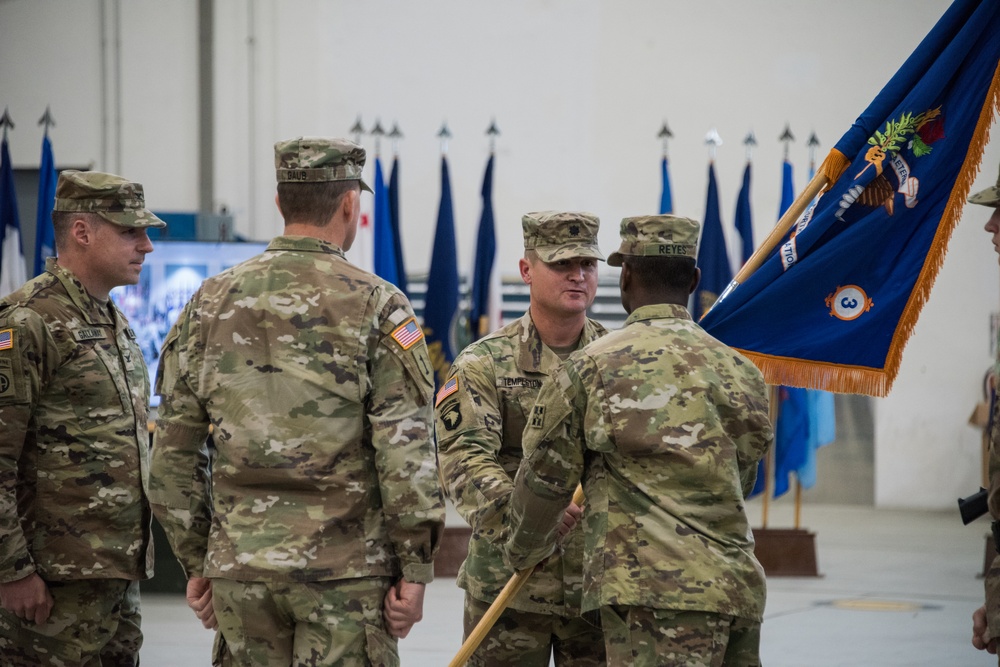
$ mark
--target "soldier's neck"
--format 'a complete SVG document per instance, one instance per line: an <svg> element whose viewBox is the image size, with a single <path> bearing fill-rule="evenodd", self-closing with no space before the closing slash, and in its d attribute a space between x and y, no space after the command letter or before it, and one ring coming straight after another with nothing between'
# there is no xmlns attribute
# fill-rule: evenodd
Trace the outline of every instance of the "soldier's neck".
<svg viewBox="0 0 1000 667"><path fill-rule="evenodd" d="M563 348L574 346L578 341L582 333L586 320L586 311L570 315L549 313L541 309L530 308L532 320L542 342L550 348Z"/></svg>

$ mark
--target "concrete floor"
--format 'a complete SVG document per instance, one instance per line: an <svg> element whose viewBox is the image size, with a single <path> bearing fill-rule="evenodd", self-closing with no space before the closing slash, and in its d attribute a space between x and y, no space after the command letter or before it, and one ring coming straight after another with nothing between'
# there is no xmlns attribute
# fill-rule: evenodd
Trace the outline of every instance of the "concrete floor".
<svg viewBox="0 0 1000 667"><path fill-rule="evenodd" d="M763 663L769 667L918 667L997 666L997 658L974 650L970 645L971 613L982 602L982 566L987 519L963 527L956 510L947 512L900 511L851 506L805 505L801 526L815 533L820 578L770 577L762 641ZM142 667L193 667L208 665L212 634L202 629L179 595L149 594L143 596L145 643L142 653ZM399 646L403 667L445 667L461 644L462 595L452 579L438 579L427 588L424 619ZM784 501L772 505L767 526L773 528L792 527L791 505ZM753 524L761 524L760 502L750 504Z"/></svg>

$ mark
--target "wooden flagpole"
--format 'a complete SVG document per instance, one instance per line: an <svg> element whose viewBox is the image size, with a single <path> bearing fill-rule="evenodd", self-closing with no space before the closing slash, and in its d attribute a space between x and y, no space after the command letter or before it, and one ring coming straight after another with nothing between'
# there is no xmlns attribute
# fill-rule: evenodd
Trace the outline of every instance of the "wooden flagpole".
<svg viewBox="0 0 1000 667"><path fill-rule="evenodd" d="M528 568L514 573L487 611L462 645L459 651L447 667L463 667L484 639L499 617L522 588L538 566ZM572 500L574 504L581 505L585 501L582 486L576 489Z"/></svg>

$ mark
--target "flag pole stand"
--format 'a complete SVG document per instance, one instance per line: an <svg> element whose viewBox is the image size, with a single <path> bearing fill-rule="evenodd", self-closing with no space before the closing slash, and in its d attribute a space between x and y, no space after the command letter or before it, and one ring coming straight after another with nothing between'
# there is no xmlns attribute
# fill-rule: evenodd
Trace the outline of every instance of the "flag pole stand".
<svg viewBox="0 0 1000 667"><path fill-rule="evenodd" d="M762 502L763 512L762 527L753 530L755 545L754 553L768 577L786 576L809 577L819 577L815 543L815 534L800 527L801 515L801 485L795 480L795 502L794 529L768 528L768 520L769 500L773 492L774 484L774 471L776 470L775 449L772 445L765 460L765 488ZM769 414L772 426L776 426L778 405L778 388L771 384L770 389Z"/></svg>

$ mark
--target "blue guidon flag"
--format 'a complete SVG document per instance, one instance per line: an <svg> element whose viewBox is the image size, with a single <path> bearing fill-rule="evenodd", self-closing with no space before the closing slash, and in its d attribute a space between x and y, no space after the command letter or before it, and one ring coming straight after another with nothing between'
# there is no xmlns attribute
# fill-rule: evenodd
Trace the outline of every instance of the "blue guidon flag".
<svg viewBox="0 0 1000 667"><path fill-rule="evenodd" d="M769 383L879 396L887 395L897 373L902 353L943 261L946 247L978 170L991 123L1000 106L1000 3L996 0L957 0L950 8L826 158L816 178L799 199L807 204L820 185L827 188L814 207L798 220L802 208L792 207L789 230L776 232L750 260L749 276L739 275L700 323L714 336L745 353L760 367Z"/></svg>

